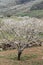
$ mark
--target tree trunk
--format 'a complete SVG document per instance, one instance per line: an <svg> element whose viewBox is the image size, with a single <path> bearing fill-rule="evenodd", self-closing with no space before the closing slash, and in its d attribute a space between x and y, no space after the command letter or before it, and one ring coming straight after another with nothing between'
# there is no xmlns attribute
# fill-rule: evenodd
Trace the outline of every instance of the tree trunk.
<svg viewBox="0 0 43 65"><path fill-rule="evenodd" d="M19 61L22 53L22 52L20 52L22 51L18 52L18 59Z"/></svg>

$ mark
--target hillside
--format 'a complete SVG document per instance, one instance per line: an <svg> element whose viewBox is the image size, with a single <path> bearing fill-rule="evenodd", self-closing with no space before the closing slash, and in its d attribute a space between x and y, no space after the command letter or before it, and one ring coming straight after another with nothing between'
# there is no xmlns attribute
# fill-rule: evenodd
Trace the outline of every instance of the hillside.
<svg viewBox="0 0 43 65"><path fill-rule="evenodd" d="M0 0L0 15L4 15L2 14L7 15L14 15L25 12L29 12L29 11L33 4L35 4L41 2L43 0Z"/></svg>
<svg viewBox="0 0 43 65"><path fill-rule="evenodd" d="M31 8L31 10L43 10L43 1L37 4L34 4Z"/></svg>

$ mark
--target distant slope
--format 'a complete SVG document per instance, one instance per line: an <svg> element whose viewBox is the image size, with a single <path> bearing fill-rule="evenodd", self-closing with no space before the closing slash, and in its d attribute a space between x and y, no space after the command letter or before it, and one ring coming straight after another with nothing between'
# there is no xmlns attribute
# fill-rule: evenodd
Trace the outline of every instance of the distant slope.
<svg viewBox="0 0 43 65"><path fill-rule="evenodd" d="M43 10L43 1L37 4L34 4L31 8L31 10Z"/></svg>
<svg viewBox="0 0 43 65"><path fill-rule="evenodd" d="M16 15L20 13L26 12L30 12L29 11L32 6L33 5L42 1L43 0L0 0L0 15Z"/></svg>

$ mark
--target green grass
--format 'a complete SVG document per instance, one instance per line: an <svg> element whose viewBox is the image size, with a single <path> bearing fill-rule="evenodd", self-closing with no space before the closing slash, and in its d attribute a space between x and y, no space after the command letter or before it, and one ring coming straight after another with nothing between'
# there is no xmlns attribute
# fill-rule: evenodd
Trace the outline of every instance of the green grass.
<svg viewBox="0 0 43 65"><path fill-rule="evenodd" d="M28 13L19 13L18 16L28 16L33 17L42 18L43 16L43 10L33 10Z"/></svg>
<svg viewBox="0 0 43 65"><path fill-rule="evenodd" d="M5 31L3 31L0 35L0 39L6 38L10 40L13 40L15 36L14 34L9 33Z"/></svg>
<svg viewBox="0 0 43 65"><path fill-rule="evenodd" d="M40 34L39 32L39 36L42 41L43 41L43 33L41 32Z"/></svg>
<svg viewBox="0 0 43 65"><path fill-rule="evenodd" d="M38 61L34 61L30 62L33 64L31 65L43 65L43 60L39 60Z"/></svg>
<svg viewBox="0 0 43 65"><path fill-rule="evenodd" d="M43 36L43 33L39 33L40 36Z"/></svg>
<svg viewBox="0 0 43 65"><path fill-rule="evenodd" d="M15 19L13 20L18 22L24 20L21 18L16 17L18 16L12 16L9 18Z"/></svg>
<svg viewBox="0 0 43 65"><path fill-rule="evenodd" d="M4 18L0 18L0 22L2 22L2 19Z"/></svg>
<svg viewBox="0 0 43 65"><path fill-rule="evenodd" d="M3 55L1 55L0 58L5 58L5 56Z"/></svg>
<svg viewBox="0 0 43 65"><path fill-rule="evenodd" d="M37 58L37 55L36 54L33 54L29 55L25 55L21 56L21 61L29 60ZM9 54L11 55L4 56L0 56L0 58L4 58L13 60L17 60L17 54Z"/></svg>
<svg viewBox="0 0 43 65"><path fill-rule="evenodd" d="M33 54L29 55L25 55L21 57L21 60L26 61L24 60L29 60L30 58L30 60L34 58L34 59L38 57L37 56L36 54Z"/></svg>

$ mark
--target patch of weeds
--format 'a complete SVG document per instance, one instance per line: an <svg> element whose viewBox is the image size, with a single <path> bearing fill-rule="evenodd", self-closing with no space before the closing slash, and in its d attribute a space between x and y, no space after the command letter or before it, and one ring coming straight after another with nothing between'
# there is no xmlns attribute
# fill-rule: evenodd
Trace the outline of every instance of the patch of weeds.
<svg viewBox="0 0 43 65"><path fill-rule="evenodd" d="M17 55L15 54L11 54L9 55L5 58L13 60L17 60Z"/></svg>
<svg viewBox="0 0 43 65"><path fill-rule="evenodd" d="M32 65L43 65L43 60L39 60L37 61L32 61Z"/></svg>
<svg viewBox="0 0 43 65"><path fill-rule="evenodd" d="M0 58L4 58L6 56L2 55L1 54Z"/></svg>
<svg viewBox="0 0 43 65"><path fill-rule="evenodd" d="M0 17L0 22L1 24L2 20Z"/></svg>
<svg viewBox="0 0 43 65"><path fill-rule="evenodd" d="M28 60L33 58L37 58L37 55L35 54L31 54L33 55L25 55L21 57L21 60Z"/></svg>
<svg viewBox="0 0 43 65"><path fill-rule="evenodd" d="M18 22L22 20L22 18L18 18L17 16L11 16L11 18Z"/></svg>
<svg viewBox="0 0 43 65"><path fill-rule="evenodd" d="M40 63L38 62L32 62L32 65L40 65Z"/></svg>
<svg viewBox="0 0 43 65"><path fill-rule="evenodd" d="M28 60L29 58L29 56L25 55L26 56L23 56L22 55L21 60L25 61L23 60Z"/></svg>
<svg viewBox="0 0 43 65"><path fill-rule="evenodd" d="M35 54L31 54L33 55L25 55L21 56L21 61L23 61L28 60L33 58L37 58L37 55ZM16 54L11 54L5 57L5 58L13 60L17 60L17 58L18 58Z"/></svg>
<svg viewBox="0 0 43 65"><path fill-rule="evenodd" d="M38 56L35 54L29 55L33 58L36 58Z"/></svg>
<svg viewBox="0 0 43 65"><path fill-rule="evenodd" d="M13 60L17 60L17 55L15 54L11 54L6 56L2 55L1 54L0 58L4 58Z"/></svg>
<svg viewBox="0 0 43 65"><path fill-rule="evenodd" d="M17 60L17 56L12 56L14 57L11 57L8 59Z"/></svg>
<svg viewBox="0 0 43 65"><path fill-rule="evenodd" d="M0 53L2 51L1 47L0 49Z"/></svg>

